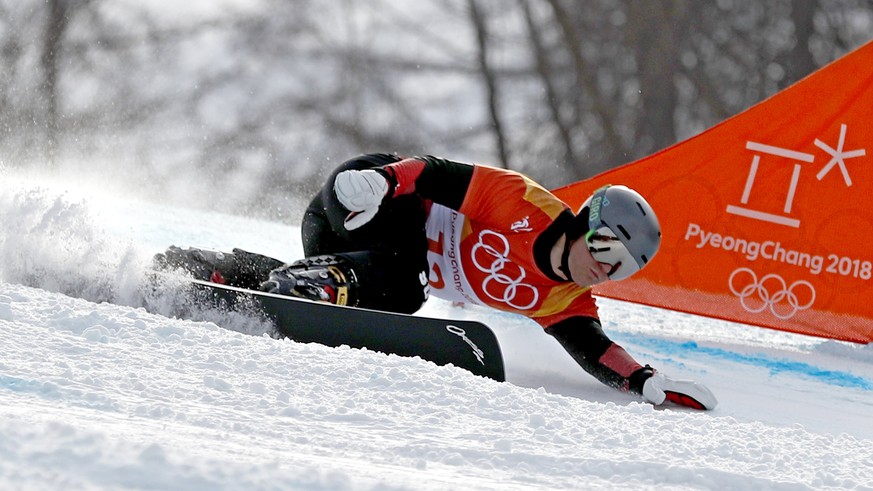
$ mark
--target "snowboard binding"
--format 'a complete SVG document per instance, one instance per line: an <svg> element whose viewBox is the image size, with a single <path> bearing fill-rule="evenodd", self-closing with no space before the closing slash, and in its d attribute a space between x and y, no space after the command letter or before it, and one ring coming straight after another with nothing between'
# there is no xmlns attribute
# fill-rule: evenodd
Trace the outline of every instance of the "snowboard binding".
<svg viewBox="0 0 873 491"><path fill-rule="evenodd" d="M355 306L357 302L356 290L358 286L358 279L354 272L344 260L335 256L325 255L302 259L273 270L269 274L269 279L259 286L262 291L340 305Z"/></svg>
<svg viewBox="0 0 873 491"><path fill-rule="evenodd" d="M170 246L165 252L155 255L154 260L155 268L160 271L182 270L191 274L195 279L252 290L257 290L264 279L268 277L270 271L282 265L281 261L261 255L252 253L236 248L230 253L206 249L190 248L182 248L175 246Z"/></svg>

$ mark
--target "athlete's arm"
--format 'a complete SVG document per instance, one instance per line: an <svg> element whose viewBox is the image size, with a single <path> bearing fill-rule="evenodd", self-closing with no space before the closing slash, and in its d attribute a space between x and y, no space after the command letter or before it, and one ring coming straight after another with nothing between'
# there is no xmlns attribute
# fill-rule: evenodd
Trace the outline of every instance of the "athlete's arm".
<svg viewBox="0 0 873 491"><path fill-rule="evenodd" d="M641 395L645 381L653 375L654 370L647 366L643 367L637 362L620 346L611 341L603 331L600 322L595 318L579 316L574 316L546 328L546 333L552 335L582 368L607 386Z"/></svg>
<svg viewBox="0 0 873 491"><path fill-rule="evenodd" d="M628 392L642 395L644 400L659 405L668 401L679 405L708 410L714 409L718 403L712 392L702 384L689 380L674 379L647 366L643 367L638 363L622 348L610 340L603 332L599 321L590 317L575 316L547 327L546 332L555 338L582 368L606 385Z"/></svg>
<svg viewBox="0 0 873 491"><path fill-rule="evenodd" d="M518 172L486 166L467 164L431 156L408 158L382 167L358 171L346 171L337 175L334 188L339 201L352 212L346 220L346 227L350 230L360 227L374 217L384 199L415 193L422 198L458 211L466 216L499 226L508 226L520 218L528 220L531 227L547 226L568 207L544 188Z"/></svg>
<svg viewBox="0 0 873 491"><path fill-rule="evenodd" d="M406 159L386 166L380 169L387 177L391 186L387 196L397 196L414 192L424 198L458 211L469 217L499 223L512 223L519 215L534 220L536 216L543 221L542 226L549 224L568 207L544 188L522 174L514 171L487 166L466 164L430 156Z"/></svg>
<svg viewBox="0 0 873 491"><path fill-rule="evenodd" d="M463 203L471 183L475 169L474 165L456 162L431 156L406 158L399 162L382 167L391 185L389 196L398 196L407 194L416 193L422 197L453 209L459 210Z"/></svg>
<svg viewBox="0 0 873 491"><path fill-rule="evenodd" d="M361 170L347 170L337 174L334 181L333 189L339 202L350 212L344 222L345 228L349 230L360 228L371 220L378 212L383 201L394 197L415 193L424 198L456 210L462 206L473 178L475 166L433 157L422 157L409 158L384 166Z"/></svg>

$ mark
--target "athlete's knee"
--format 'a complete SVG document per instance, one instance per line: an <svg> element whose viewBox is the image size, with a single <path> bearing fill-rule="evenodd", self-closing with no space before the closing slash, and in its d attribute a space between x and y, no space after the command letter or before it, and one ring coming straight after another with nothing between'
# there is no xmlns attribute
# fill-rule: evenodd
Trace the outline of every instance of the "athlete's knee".
<svg viewBox="0 0 873 491"><path fill-rule="evenodd" d="M391 253L372 251L360 251L339 254L352 265L356 281L359 285L360 299L359 306L372 309L411 314L419 310L427 299L428 293L428 284L426 272L420 262L408 256L401 256Z"/></svg>
<svg viewBox="0 0 873 491"><path fill-rule="evenodd" d="M429 293L429 287L426 274L423 270L420 274L414 277L411 274L405 285L399 285L394 295L394 300L396 307L395 311L408 314L414 313L421 309L428 297Z"/></svg>

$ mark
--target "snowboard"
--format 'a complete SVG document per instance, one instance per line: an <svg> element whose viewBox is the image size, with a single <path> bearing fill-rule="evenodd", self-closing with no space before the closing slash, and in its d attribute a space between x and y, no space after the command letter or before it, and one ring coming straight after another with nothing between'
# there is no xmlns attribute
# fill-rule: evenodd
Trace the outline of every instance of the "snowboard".
<svg viewBox="0 0 873 491"><path fill-rule="evenodd" d="M212 302L215 306L232 310L237 306L253 307L273 322L279 333L297 342L312 342L334 347L345 345L355 348L364 348L388 354L421 358L439 365L453 365L478 375L505 382L504 362L497 338L488 326L475 321L439 319L335 305L247 289L195 279L191 280L198 293L197 297Z"/></svg>

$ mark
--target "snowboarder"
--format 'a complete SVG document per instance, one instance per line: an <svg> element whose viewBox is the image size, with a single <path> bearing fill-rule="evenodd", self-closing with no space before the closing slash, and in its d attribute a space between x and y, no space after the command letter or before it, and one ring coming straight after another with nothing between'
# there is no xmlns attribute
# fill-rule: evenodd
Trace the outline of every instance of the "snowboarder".
<svg viewBox="0 0 873 491"><path fill-rule="evenodd" d="M599 189L576 214L549 192L519 173L483 166L468 165L430 156L404 159L391 155L365 155L342 164L306 210L302 230L305 259L274 270L263 286L267 290L378 309L411 313L418 310L429 294L455 301L480 304L530 317L544 327L584 369L609 386L639 394L654 405L667 401L711 410L717 403L711 392L699 383L675 380L639 363L603 333L590 287L604 281L624 279L645 266L656 253L660 243L660 228L653 210L639 194L621 185Z"/></svg>
<svg viewBox="0 0 873 491"><path fill-rule="evenodd" d="M352 306L405 313L415 313L431 294L453 301L483 305L529 317L551 334L582 368L608 386L640 395L655 406L667 401L700 409L713 409L718 402L706 387L693 381L672 379L647 365L642 366L603 333L591 287L604 281L625 279L651 262L660 245L660 227L652 207L636 192L624 186L606 186L594 192L577 213L544 188L520 173L486 166L465 164L431 156L407 158L376 153L349 160L336 169L305 211L302 227L302 241L306 258L286 265L266 264L253 269L273 268L259 287L265 291Z"/></svg>

